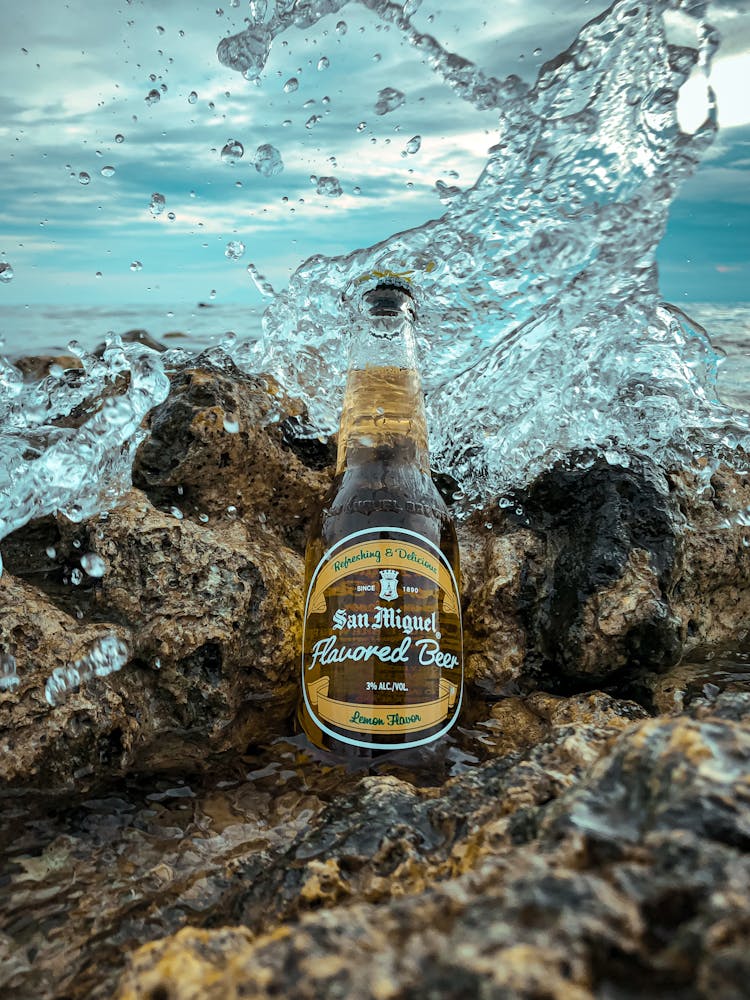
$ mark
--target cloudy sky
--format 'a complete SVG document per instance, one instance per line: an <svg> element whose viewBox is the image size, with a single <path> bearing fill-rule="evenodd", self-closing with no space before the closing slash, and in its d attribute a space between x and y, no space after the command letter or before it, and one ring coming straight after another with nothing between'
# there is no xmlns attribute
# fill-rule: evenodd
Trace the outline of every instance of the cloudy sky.
<svg viewBox="0 0 750 1000"><path fill-rule="evenodd" d="M354 2L307 30L289 29L275 44L258 86L217 62L216 44L223 37L241 30L250 11L248 0L133 0L96 4L86 0L33 0L3 7L3 58L0 62L0 266L10 263L15 277L0 283L0 306L47 303L137 303L263 302L245 268L253 263L279 289L311 253L343 253L443 214L435 181L467 187L477 178L493 140L494 113L477 111L457 98L415 55L400 33ZM711 18L724 38L713 65L712 83L718 96L720 135L694 177L686 183L674 205L659 256L662 291L670 301L748 301L750 197L750 14L746 0L715 2ZM412 1L414 25L499 78L513 72L532 83L540 65L570 44L581 25L606 7L595 0L509 0L500 3ZM696 80L684 88L679 111L686 127L696 128L705 110L705 88ZM281 155L284 170L270 177L258 172L253 161L258 147L270 143ZM406 93L406 103L388 114L375 114L378 92L388 86ZM315 190L320 177L338 178L340 198ZM244 156L221 156L230 140L242 143ZM245 244L241 258L227 257L228 242ZM408 140L421 136L420 150L407 153Z"/></svg>

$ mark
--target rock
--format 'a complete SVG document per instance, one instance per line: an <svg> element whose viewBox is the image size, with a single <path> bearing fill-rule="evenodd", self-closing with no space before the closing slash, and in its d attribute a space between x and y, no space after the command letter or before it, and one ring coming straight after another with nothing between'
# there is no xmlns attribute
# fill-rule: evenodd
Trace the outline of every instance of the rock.
<svg viewBox="0 0 750 1000"><path fill-rule="evenodd" d="M503 792L519 780L524 765L494 762L451 781L438 792L418 792L391 778L363 778L361 796L320 816L312 830L303 832L286 859L287 878L297 889L298 908L285 909L277 894L274 913L258 904L249 921L252 936L232 928L208 934L190 929L135 952L121 981L119 1000L158 995L180 1000L199 994L211 1000L240 996L405 998L435 996L579 997L665 995L737 997L750 967L750 799L746 779L750 758L750 736L740 723L715 718L640 720L599 742L588 762L553 792L527 770L527 805L510 804ZM527 760L548 766L571 736L564 725L546 747L538 747Z"/></svg>
<svg viewBox="0 0 750 1000"><path fill-rule="evenodd" d="M59 608L34 587L5 573L0 580L0 599L4 611L0 619L0 647L15 657L19 682L17 688L0 692L0 772L4 786L39 787L60 790L101 781L101 775L120 771L138 737L138 714L131 700L128 681L94 678L64 703L53 710L45 698L45 683L55 669L63 669L84 656L103 636L113 634L127 643L132 637L129 629L118 624L91 623L83 624Z"/></svg>
<svg viewBox="0 0 750 1000"><path fill-rule="evenodd" d="M633 461L628 469L597 460L582 468L556 467L539 477L527 490L514 493L500 510L475 513L462 530L476 541L468 547L466 624L468 676L487 693L506 694L509 681L558 686L563 691L645 671L666 671L700 642L718 645L729 642L750 625L750 547L740 513L750 505L750 489L745 476L725 468L714 476L710 489L699 492L697 478L671 472L668 476L643 461Z"/></svg>
<svg viewBox="0 0 750 1000"><path fill-rule="evenodd" d="M88 707L94 740L114 740L118 750L95 768L101 778L139 768L204 767L209 755L287 733L296 693L302 549L309 512L323 498L331 477L331 444L300 438L304 409L284 397L273 381L243 374L226 357L207 351L198 365L175 373L168 399L149 416L151 434L140 447L133 474L137 485L108 516L77 525L53 517L28 525L2 542L6 572L24 578L30 613L17 625L20 669L36 679L36 728L22 724L13 736L17 759L32 762L30 784L69 784L85 765L78 750L65 765L56 737L41 744L37 734L54 712L39 698L47 675L71 660L51 651L56 628L67 636L60 648L74 650L105 630L130 637L131 661L117 676L95 682L116 701L127 687L127 726ZM699 495L696 481L634 461L628 470L597 461L584 468L555 467L500 509L476 513L460 525L464 578L466 678L481 696L525 696L538 687L565 693L614 682L650 706L666 707L653 672L669 670L681 651L700 639L716 643L750 624L750 552L741 523L725 525L750 499L744 478L724 468ZM549 723L530 702L500 703L485 725L487 743L508 754L534 744ZM50 608L43 656L30 660L36 600ZM80 568L83 553L102 558L105 572L92 579ZM700 601L705 593L707 612L701 619ZM75 697L87 698L87 682ZM97 404L87 399L80 412ZM5 724L14 727L9 707Z"/></svg>
<svg viewBox="0 0 750 1000"><path fill-rule="evenodd" d="M41 380L50 374L50 369L55 367L67 370L82 369L83 365L79 357L67 354L58 354L60 355L24 356L13 359L13 365L20 370L27 381Z"/></svg>
<svg viewBox="0 0 750 1000"><path fill-rule="evenodd" d="M670 598L673 611L680 621L680 633L686 652L704 645L721 645L735 641L738 635L750 628L750 536L745 513L750 507L750 478L723 465L706 483L699 480L696 474L684 470L670 472L668 478L670 489L686 521L685 527L679 537L679 570Z"/></svg>
<svg viewBox="0 0 750 1000"><path fill-rule="evenodd" d="M523 529L500 535L480 531L460 527L460 541L464 582L466 675L477 687L495 695L505 693L509 683L518 680L525 671L528 638L519 610L523 581L531 573L541 574L544 545L539 536Z"/></svg>
<svg viewBox="0 0 750 1000"><path fill-rule="evenodd" d="M303 552L306 527L314 507L320 503L330 483L330 472L317 468L318 460L306 465L294 450L290 429L301 410L285 398L272 380L245 375L226 359L222 367L186 368L174 377L168 399L149 414L150 434L137 453L133 474L134 484L145 490L157 507L178 506L189 517L196 518L202 513L211 519L223 517L230 506L245 523L277 532L284 541ZM313 452L323 452L329 462L333 454L318 443Z"/></svg>
<svg viewBox="0 0 750 1000"><path fill-rule="evenodd" d="M31 537L54 543L61 568L46 584L49 596L5 573L0 582L15 613L0 624L4 647L15 651L22 688L2 696L4 738L11 753L1 757L0 770L8 783L50 788L85 787L106 777L137 769L168 770L208 767L213 754L231 748L241 751L251 742L264 740L281 731L296 701L296 678L302 571L300 557L266 532L226 518L215 525L203 525L157 511L141 491L133 490L105 520L95 519L80 527L61 523L55 536L37 526ZM44 699L44 682L55 667L64 667L99 635L111 632L128 637L131 661L116 675L86 683L61 706L51 708ZM84 553L101 556L107 569L101 577L90 578L78 568L82 582L73 587L68 577ZM8 569L23 565L22 549L9 552ZM77 741L67 734L81 732Z"/></svg>

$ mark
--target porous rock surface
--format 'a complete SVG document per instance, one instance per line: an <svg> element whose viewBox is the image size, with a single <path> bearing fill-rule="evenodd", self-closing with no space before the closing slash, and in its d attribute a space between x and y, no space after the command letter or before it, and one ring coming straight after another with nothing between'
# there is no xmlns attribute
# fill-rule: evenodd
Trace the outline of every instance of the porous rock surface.
<svg viewBox="0 0 750 1000"><path fill-rule="evenodd" d="M189 927L140 949L130 959L120 986L119 1000L159 996L174 1000L288 996L313 999L349 996L387 1000L428 997L590 998L604 996L742 997L750 967L750 792L747 779L750 755L746 702L727 702L728 719L719 708L705 718L627 720L610 708L610 725L587 725L567 706L573 725L555 725L529 755L502 757L427 794L393 777L363 778L351 801L335 804L300 835L282 860L262 875L253 863L243 873L239 902L232 907L238 925L217 930Z"/></svg>

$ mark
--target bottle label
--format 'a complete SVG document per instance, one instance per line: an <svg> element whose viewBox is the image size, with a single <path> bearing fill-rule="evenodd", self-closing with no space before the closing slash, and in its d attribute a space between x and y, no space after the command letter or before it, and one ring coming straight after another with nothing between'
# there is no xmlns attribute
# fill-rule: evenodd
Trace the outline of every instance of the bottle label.
<svg viewBox="0 0 750 1000"><path fill-rule="evenodd" d="M302 691L308 713L323 731L342 741L357 746L393 749L424 745L444 735L455 722L462 701L463 665L461 610L457 583L448 560L432 541L406 528L380 527L351 533L328 550L312 574L304 612L302 652Z"/></svg>

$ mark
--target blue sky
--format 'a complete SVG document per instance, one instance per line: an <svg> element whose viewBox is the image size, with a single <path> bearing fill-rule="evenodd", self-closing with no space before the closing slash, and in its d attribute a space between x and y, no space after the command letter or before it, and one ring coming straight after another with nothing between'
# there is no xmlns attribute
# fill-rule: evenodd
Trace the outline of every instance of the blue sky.
<svg viewBox="0 0 750 1000"><path fill-rule="evenodd" d="M242 29L249 1L121 0L121 4L34 0L4 7L4 55L0 69L0 261L12 264L14 279L0 284L0 306L45 303L192 303L202 301L262 303L245 269L252 262L279 290L299 264L313 253L336 254L367 245L443 213L434 182L470 187L480 172L493 139L494 113L477 111L459 99L420 61L396 29L389 30L368 10L353 3L307 30L291 29L275 43L259 87L218 63L215 44L224 36ZM728 0L713 5L711 19L724 37L711 76L719 101L720 136L673 206L668 230L659 252L662 292L670 301L748 301L750 206L750 18L747 3ZM590 0L436 3L424 0L412 19L419 28L499 78L513 72L532 83L541 64L569 45L582 24L607 6ZM253 167L255 149L266 142L279 149L285 167L279 175L265 178ZM696 80L684 89L681 115L696 128L705 107L705 88ZM374 113L379 90L393 86L408 95L403 106L385 116ZM337 176L344 193L337 199L317 193L314 177ZM230 138L242 142L246 155L230 164L219 153ZM239 260L224 256L228 241L242 241L247 248ZM155 218L148 209L154 191L165 196L165 210ZM402 155L415 134L423 139L418 153ZM160 100L149 105L144 98L155 88ZM292 76L300 82L297 90L284 91Z"/></svg>

